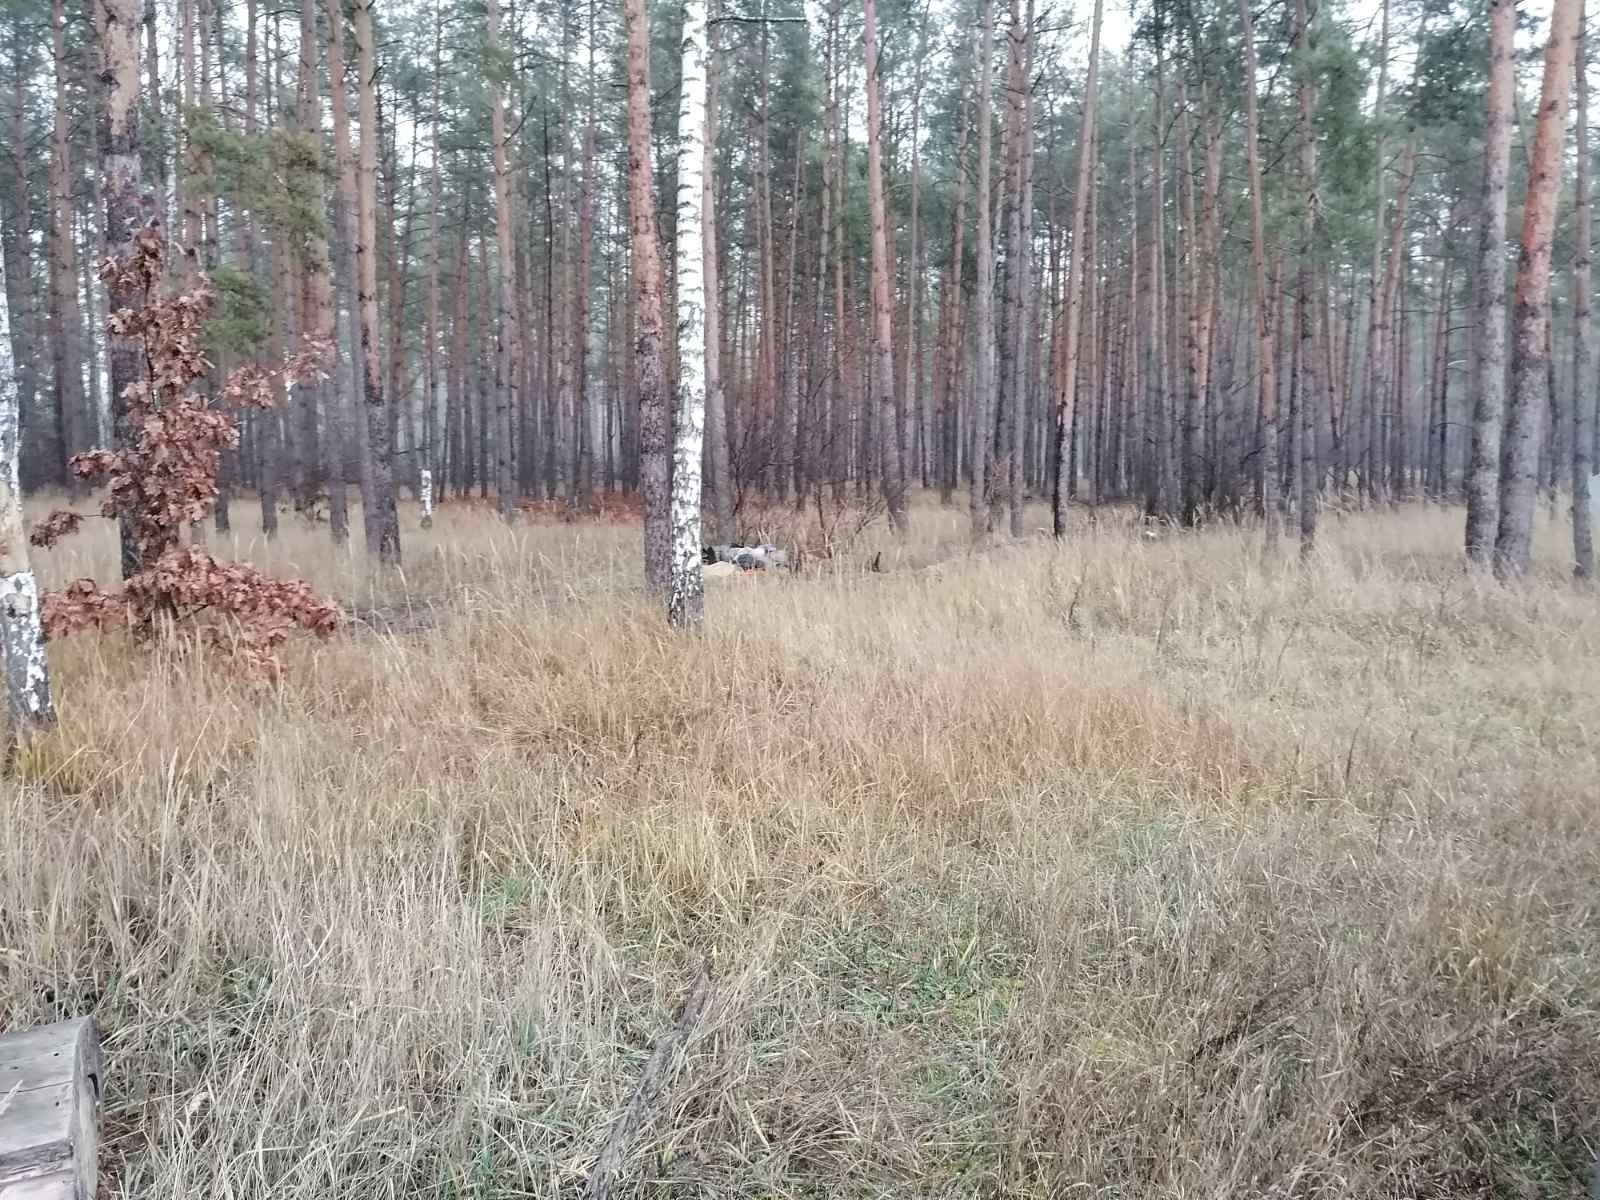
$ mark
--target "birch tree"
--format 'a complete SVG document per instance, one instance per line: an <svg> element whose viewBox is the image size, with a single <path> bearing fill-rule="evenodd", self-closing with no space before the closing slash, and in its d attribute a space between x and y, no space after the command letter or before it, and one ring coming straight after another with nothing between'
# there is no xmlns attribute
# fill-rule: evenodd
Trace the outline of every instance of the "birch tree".
<svg viewBox="0 0 1600 1200"><path fill-rule="evenodd" d="M49 722L53 716L49 676L41 626L39 590L28 556L19 472L20 408L6 294L4 264L0 261L0 653L5 669L7 697L7 727L12 736L30 727Z"/></svg>
<svg viewBox="0 0 1600 1200"><path fill-rule="evenodd" d="M708 299L705 289L704 202L708 147L706 137L707 91L707 0L685 0L683 9L682 62L678 122L678 187L675 268L679 364L670 507L672 557L667 609L669 624L680 627L699 625L703 619L703 588L701 543L701 485L705 427L707 350L705 316Z"/></svg>

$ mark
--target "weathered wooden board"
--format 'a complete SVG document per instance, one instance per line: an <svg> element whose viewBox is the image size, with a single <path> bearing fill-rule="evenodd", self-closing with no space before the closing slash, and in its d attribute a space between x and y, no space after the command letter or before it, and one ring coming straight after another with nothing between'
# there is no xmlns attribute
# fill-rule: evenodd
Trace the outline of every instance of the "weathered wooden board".
<svg viewBox="0 0 1600 1200"><path fill-rule="evenodd" d="M91 1018L81 1018L0 1036L0 1200L93 1200L97 1168L98 1120L102 1064L98 1035Z"/></svg>

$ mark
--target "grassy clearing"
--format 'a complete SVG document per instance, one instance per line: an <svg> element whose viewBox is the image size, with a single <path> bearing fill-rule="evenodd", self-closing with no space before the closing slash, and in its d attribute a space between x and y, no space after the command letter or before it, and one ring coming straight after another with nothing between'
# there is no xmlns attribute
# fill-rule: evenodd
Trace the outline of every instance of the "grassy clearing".
<svg viewBox="0 0 1600 1200"><path fill-rule="evenodd" d="M871 574L869 544L795 578L734 579L713 586L705 637L674 639L636 594L637 529L602 525L500 527L490 515L445 508L431 533L408 530L406 575L382 580L307 529L237 551L385 618L293 654L290 678L271 690L242 685L175 657L140 659L114 640L74 639L53 648L62 722L25 752L0 790L0 1018L24 1023L94 1009L110 1038L110 1195L177 1197L396 1196L483 1200L570 1195L703 953L714 952L719 986L677 1088L635 1157L638 1196L1569 1196L1580 1193L1600 1128L1600 830L1600 603L1564 583L1559 528L1545 529L1540 579L1511 592L1461 576L1458 513L1421 510L1331 519L1315 563L1263 570L1255 537L1223 530L1144 543L1122 522L971 556L960 516L928 504L915 512L915 542ZM105 536L42 557L54 582L114 562Z"/></svg>

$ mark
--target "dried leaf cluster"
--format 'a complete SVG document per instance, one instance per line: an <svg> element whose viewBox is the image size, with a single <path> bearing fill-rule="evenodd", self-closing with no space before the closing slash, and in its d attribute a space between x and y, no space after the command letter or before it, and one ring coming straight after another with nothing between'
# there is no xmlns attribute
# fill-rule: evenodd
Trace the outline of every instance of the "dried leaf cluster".
<svg viewBox="0 0 1600 1200"><path fill-rule="evenodd" d="M160 298L166 246L154 222L139 232L128 257L103 261L99 273L110 289L137 288L143 304L114 312L106 323L111 337L134 340L142 349L145 373L125 388L126 434L119 449L100 449L73 456L68 466L79 479L110 487L100 514L123 523L137 547L140 567L117 591L106 591L87 578L43 596L43 618L47 635L64 635L92 628L125 628L143 640L163 629L186 633L203 645L219 649L247 674L274 676L282 669L276 652L293 630L302 629L326 636L336 628L340 614L303 582L275 580L244 564L220 561L200 547L181 545L184 526L203 519L216 495L219 453L239 444L231 408L270 408L276 378L291 383L320 376L331 347L307 343L274 370L248 364L233 372L221 387L217 405L194 387L212 369L202 352L202 326L215 301L215 292L203 275L189 290ZM58 510L36 526L29 539L46 547L79 529L82 514Z"/></svg>

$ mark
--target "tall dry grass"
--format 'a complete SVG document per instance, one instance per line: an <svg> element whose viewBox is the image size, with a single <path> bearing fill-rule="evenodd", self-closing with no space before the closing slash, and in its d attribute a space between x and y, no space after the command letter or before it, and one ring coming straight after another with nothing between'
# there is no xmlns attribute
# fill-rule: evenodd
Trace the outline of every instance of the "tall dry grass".
<svg viewBox="0 0 1600 1200"><path fill-rule="evenodd" d="M140 656L114 639L76 638L53 647L61 723L19 756L0 790L0 1019L23 1024L93 1010L108 1034L110 1196L508 1198L571 1195L702 954L714 953L717 990L671 1099L633 1158L635 1195L655 1197L1579 1196L1600 1125L1600 740L1600 603L1564 582L1558 528L1546 528L1539 580L1507 591L1459 572L1459 514L1419 510L1331 519L1315 562L1262 567L1255 534L1223 530L1144 542L1120 519L976 556L964 552L963 515L922 505L912 545L867 571L868 542L800 574L715 583L703 637L674 637L636 593L638 530L589 525L502 528L488 515L444 508L430 533L409 521L405 575L381 578L309 529L237 553L282 571L297 570L372 618L324 644L297 646L281 686L247 686L172 653ZM109 535L43 556L48 579L113 569Z"/></svg>

